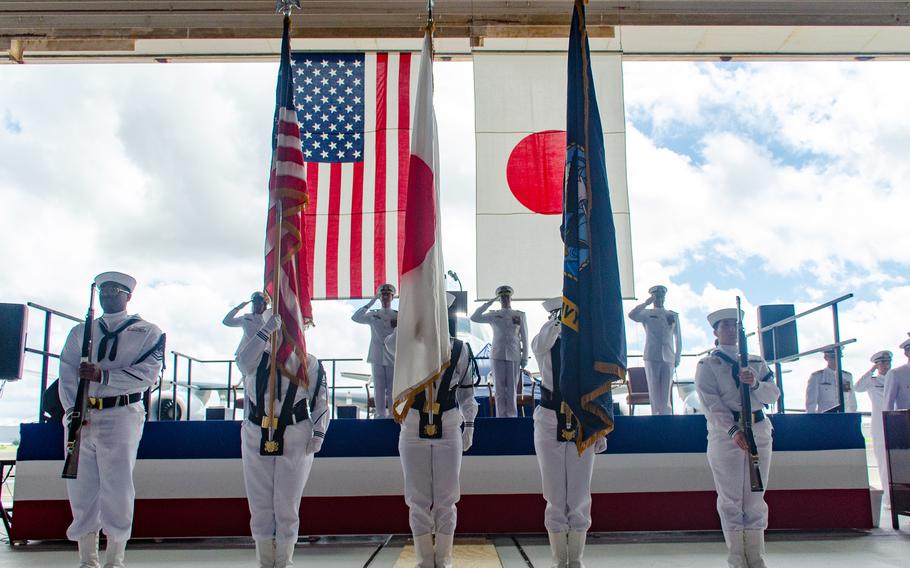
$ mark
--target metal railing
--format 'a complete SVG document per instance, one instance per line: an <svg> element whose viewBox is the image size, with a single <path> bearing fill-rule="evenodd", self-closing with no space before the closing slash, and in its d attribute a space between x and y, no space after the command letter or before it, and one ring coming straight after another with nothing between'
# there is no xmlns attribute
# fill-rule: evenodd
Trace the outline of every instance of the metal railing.
<svg viewBox="0 0 910 568"><path fill-rule="evenodd" d="M41 387L39 395L39 399L38 422L43 422L44 396L48 386L49 364L51 357L59 359L60 355L50 351L50 339L52 316L58 316L79 323L83 323L83 319L66 313L31 302L27 302L27 306L44 312L44 316L43 346L41 350L26 347L25 352L40 355L42 359L42 366L40 375L41 379Z"/></svg>
<svg viewBox="0 0 910 568"><path fill-rule="evenodd" d="M233 384L233 369L234 359L201 359L177 351L172 349L173 360L172 377L172 399L174 406L174 416L176 420L177 413L177 386L187 388L186 407L185 411L188 421L191 414L192 390L206 390L225 391L225 403L226 411L231 408L232 400L236 398L237 387ZM227 378L225 387L193 387L192 378L193 363L204 364L227 364ZM178 374L180 357L186 359L186 384L180 384ZM162 400L159 394L158 409L158 419L161 419ZM229 396L233 390L236 396Z"/></svg>
<svg viewBox="0 0 910 568"><path fill-rule="evenodd" d="M829 307L832 309L833 343L783 357L768 360L767 363L775 365L775 374L780 392L777 406L779 413L786 413L782 375L782 363L794 361L801 357L831 350L835 350L835 355L839 405L837 412L845 412L845 406L843 382L842 356L841 349L844 345L855 343L856 339L841 340L839 325L839 315L838 304L854 297L852 293L849 293L794 315L760 328L757 333L771 332L774 356L778 353L778 334L773 330L792 323L801 318Z"/></svg>
<svg viewBox="0 0 910 568"><path fill-rule="evenodd" d="M323 358L318 359L324 364L327 362L331 362L331 391L332 419L337 418L336 393L337 388L336 385L336 379L337 363L342 362L357 362L362 361L362 358ZM369 401L367 401L367 405L369 408Z"/></svg>
<svg viewBox="0 0 910 568"><path fill-rule="evenodd" d="M186 389L187 393L185 413L186 419L190 420L192 399L191 390L210 390L226 392L226 409L232 408L232 402L236 406L237 391L243 391L243 384L233 385L233 369L234 359L202 359L176 351L172 351L173 359L172 384L172 395L175 406L174 411L176 416L177 409L176 404L178 387ZM202 364L227 364L227 379L224 387L204 386L192 385L193 363ZM325 386L331 390L331 401L333 418L337 418L336 394L337 388L337 363L342 362L360 362L363 358L322 358L318 360L324 364L330 363L330 385ZM186 359L186 377L184 382L180 382L178 374L180 359ZM161 399L159 395L158 412L158 418L161 419ZM233 392L233 397L229 394Z"/></svg>

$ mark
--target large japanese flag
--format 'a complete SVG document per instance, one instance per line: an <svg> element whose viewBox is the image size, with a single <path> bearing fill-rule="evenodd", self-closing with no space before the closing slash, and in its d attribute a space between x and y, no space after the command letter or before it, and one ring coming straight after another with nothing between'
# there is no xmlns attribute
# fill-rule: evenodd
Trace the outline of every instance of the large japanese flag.
<svg viewBox="0 0 910 568"><path fill-rule="evenodd" d="M394 406L393 414L399 422L406 414L415 395L448 366L450 357L439 210L439 165L436 122L433 105L432 42L431 34L427 31L422 51L416 99L404 216L403 250L401 271L396 353L393 389Z"/></svg>
<svg viewBox="0 0 910 568"><path fill-rule="evenodd" d="M567 53L492 53L474 52L474 63L477 182L477 293L479 300L492 297L497 286L508 283L514 287L516 299L544 299L562 295L563 251L560 230L566 144L565 140ZM622 295L625 299L634 297L629 209L626 178L625 135L621 55L591 53L591 59L602 123L610 194L615 225Z"/></svg>

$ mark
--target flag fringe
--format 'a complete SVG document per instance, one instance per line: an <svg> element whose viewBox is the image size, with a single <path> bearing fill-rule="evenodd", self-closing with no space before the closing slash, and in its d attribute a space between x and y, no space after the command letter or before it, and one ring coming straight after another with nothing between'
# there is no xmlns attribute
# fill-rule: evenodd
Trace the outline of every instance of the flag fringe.
<svg viewBox="0 0 910 568"><path fill-rule="evenodd" d="M393 403L392 410L393 417L397 423L401 424L405 419L413 403L414 399L420 391L426 388L431 383L440 377L448 368L451 364L451 359L443 364L442 367L429 377L423 380L419 383L411 387L398 396ZM403 404L403 410L399 413L398 406Z"/></svg>
<svg viewBox="0 0 910 568"><path fill-rule="evenodd" d="M608 381L603 385L581 397L580 402L582 409L600 418L607 426L603 429L597 431L590 437L586 439L583 424L579 420L579 435L576 441L576 447L579 456L601 438L606 436L612 432L615 426L613 418L599 406L591 402L601 396L626 383L626 369L620 365L612 363L596 362L595 367L596 371L613 375L617 378Z"/></svg>

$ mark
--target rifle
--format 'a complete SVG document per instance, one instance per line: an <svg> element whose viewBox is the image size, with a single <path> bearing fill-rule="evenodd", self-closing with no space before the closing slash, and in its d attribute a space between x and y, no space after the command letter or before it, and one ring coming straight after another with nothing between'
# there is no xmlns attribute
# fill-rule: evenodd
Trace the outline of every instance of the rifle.
<svg viewBox="0 0 910 568"><path fill-rule="evenodd" d="M80 378L73 410L67 432L66 454L64 466L62 473L62 479L77 479L82 429L88 409L88 389L91 381ZM93 281L90 291L90 300L84 328L80 364L90 362L93 345L93 337L92 330L94 318L94 301L96 285Z"/></svg>
<svg viewBox="0 0 910 568"><path fill-rule="evenodd" d="M759 464L759 457L754 435L752 424L753 419L751 399L751 386L740 382L741 405L740 420L740 426L748 442L750 466L749 468L751 491L760 492L764 490ZM748 369L749 362L747 342L742 320L741 301L738 295L736 301L739 360L740 369Z"/></svg>

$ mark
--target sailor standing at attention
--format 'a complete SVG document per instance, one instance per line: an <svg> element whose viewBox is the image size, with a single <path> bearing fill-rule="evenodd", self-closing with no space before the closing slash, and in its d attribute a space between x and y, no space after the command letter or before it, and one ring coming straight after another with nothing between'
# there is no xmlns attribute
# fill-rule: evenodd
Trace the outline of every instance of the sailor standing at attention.
<svg viewBox="0 0 910 568"><path fill-rule="evenodd" d="M856 392L866 392L869 396L872 408L871 421L871 432L875 459L878 467L879 474L883 489L883 502L886 508L890 507L890 500L889 481L887 475L887 466L885 455L882 409L884 405L885 377L891 367L892 351L879 351L870 358L873 365L857 382L855 386Z"/></svg>
<svg viewBox="0 0 910 568"><path fill-rule="evenodd" d="M454 537L457 517L456 504L460 497L461 453L468 451L473 442L474 422L478 409L473 390L474 366L469 344L451 337L451 363L441 375L415 397L401 425L398 447L403 470L405 501L409 508L409 522L414 542L417 568L451 568ZM456 296L447 293L450 311Z"/></svg>
<svg viewBox="0 0 910 568"><path fill-rule="evenodd" d="M891 369L885 377L885 384L884 403L883 410L887 411L894 410L910 409L910 338L902 342L899 346L908 360L908 363Z"/></svg>
<svg viewBox="0 0 910 568"><path fill-rule="evenodd" d="M807 384L806 397L806 413L822 413L836 411L840 406L840 400L837 385L837 357L834 349L824 350L824 358L826 362L826 368L812 373ZM852 373L842 370L843 380L844 399L846 407L846 412L856 412L858 407L853 385Z"/></svg>
<svg viewBox="0 0 910 568"><path fill-rule="evenodd" d="M713 475L718 496L717 507L728 551L728 563L730 568L764 568L764 534L768 521L768 509L764 499L764 491L751 491L749 470L749 446L740 424L742 404L740 384L748 385L753 410L752 427L760 461L760 472L766 488L768 483L772 449L772 425L761 409L763 405L775 403L781 393L773 381L773 374L761 358L750 355L748 368L740 369L737 342L737 310L733 308L715 311L707 316L719 346L698 362L695 379L696 389L706 415L708 434L707 458Z"/></svg>
<svg viewBox="0 0 910 568"><path fill-rule="evenodd" d="M223 325L230 327L241 327L243 331L243 336L235 352L235 356L245 344L249 340L261 329L266 320L271 314L267 312L268 301L265 295L261 292L257 292L252 293L249 301L242 302L228 312L222 321ZM239 311L249 304L251 304L251 313L238 316Z"/></svg>
<svg viewBox="0 0 910 568"><path fill-rule="evenodd" d="M606 438L599 438L595 445L579 456L576 447L577 419L563 402L559 389L560 349L560 312L563 300L559 297L546 300L542 305L551 315L532 342L532 350L540 366L541 378L541 402L534 412L534 445L542 477L543 495L547 503L544 521L549 537L553 568L581 568L587 532L591 525L591 486L595 454L604 451L607 445Z"/></svg>
<svg viewBox="0 0 910 568"><path fill-rule="evenodd" d="M281 328L280 316L272 315L238 353L237 362L244 376L245 407L249 411L241 427L241 445L244 482L251 516L250 525L260 568L282 568L293 565L293 553L298 537L301 497L312 467L315 455L321 448L329 423L324 370L319 360L310 353L306 355L306 383L289 380L282 371L277 371L275 400L272 415L278 418L269 418L269 392L271 336Z"/></svg>
<svg viewBox="0 0 910 568"><path fill-rule="evenodd" d="M632 309L628 315L630 319L643 325L646 335L643 358L651 408L653 415L673 414L670 403L673 370L679 366L681 354L681 337L678 313L664 308L667 287L657 284L649 289L650 297L643 303ZM646 308L653 303L654 308Z"/></svg>
<svg viewBox="0 0 910 568"><path fill-rule="evenodd" d="M98 549L99 531L104 530L107 540L104 568L124 567L125 547L131 535L135 495L133 472L145 419L145 409L142 403L143 393L154 385L161 371L166 338L158 327L136 315L128 315L126 309L136 285L134 277L118 272L105 272L95 278L103 316L94 320L92 333L97 351L89 356L92 362L80 363L84 324L77 325L70 331L60 357L59 394L65 412L64 431L74 408L79 379L90 380L88 411L82 430L77 477L66 482L73 519L67 531L67 538L78 542L81 568L96 568L100 566Z"/></svg>
<svg viewBox="0 0 910 568"><path fill-rule="evenodd" d="M370 325L371 331L371 340L367 358L367 362L371 364L374 389L376 416L380 418L386 418L390 416L391 395L393 384L394 358L386 351L384 343L387 337L391 335L397 324L397 311L391 308L391 303L396 291L394 285L386 283L380 286L376 296L368 303L354 312L352 320L357 323ZM368 310L378 299L381 303L381 309Z"/></svg>
<svg viewBox="0 0 910 568"><path fill-rule="evenodd" d="M521 371L528 363L528 342L526 318L524 312L511 309L512 287L505 285L496 289L496 297L482 304L472 315L470 319L477 323L489 323L493 329L493 337L491 353L491 366L494 378L495 408L497 417L517 417L517 408L516 397ZM501 302L501 309L486 312L497 299Z"/></svg>

